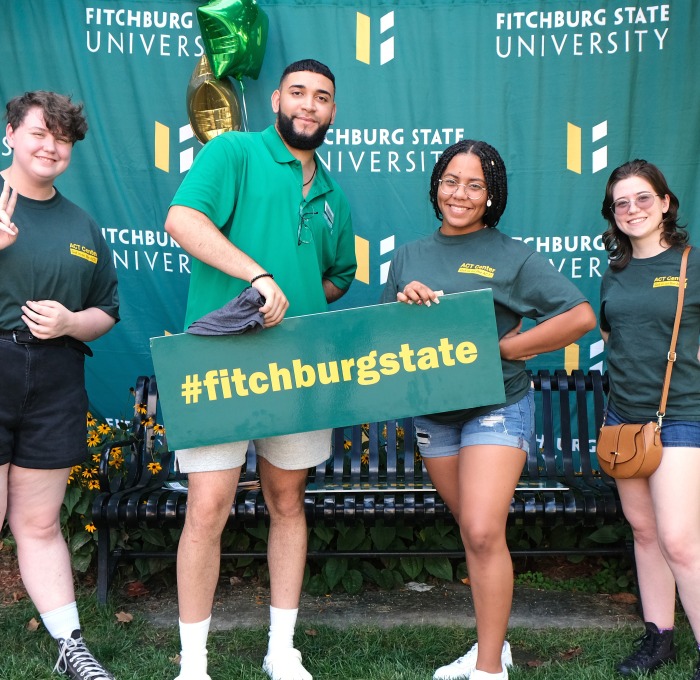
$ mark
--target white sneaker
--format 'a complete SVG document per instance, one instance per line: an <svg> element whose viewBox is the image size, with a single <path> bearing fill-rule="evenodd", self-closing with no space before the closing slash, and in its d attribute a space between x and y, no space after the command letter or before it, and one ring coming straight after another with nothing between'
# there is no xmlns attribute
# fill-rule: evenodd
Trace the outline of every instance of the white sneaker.
<svg viewBox="0 0 700 680"><path fill-rule="evenodd" d="M302 655L296 648L290 648L266 654L262 667L271 680L313 680L312 675L302 666Z"/></svg>
<svg viewBox="0 0 700 680"><path fill-rule="evenodd" d="M207 673L207 661L206 656L199 658L189 659L189 661L183 664L182 656L180 663L180 673L175 680L211 680L210 676Z"/></svg>
<svg viewBox="0 0 700 680"><path fill-rule="evenodd" d="M471 678L477 679L473 674L475 670L478 651L478 643L475 643L467 653L450 664L439 668L434 672L433 680L461 680ZM503 677L507 680L507 673L505 669L513 665L511 649L508 641L504 641L501 656L501 660L505 675Z"/></svg>
<svg viewBox="0 0 700 680"><path fill-rule="evenodd" d="M508 680L508 672L504 667L502 671L503 672L494 674L487 673L483 671L475 669L472 673L470 677L471 680Z"/></svg>

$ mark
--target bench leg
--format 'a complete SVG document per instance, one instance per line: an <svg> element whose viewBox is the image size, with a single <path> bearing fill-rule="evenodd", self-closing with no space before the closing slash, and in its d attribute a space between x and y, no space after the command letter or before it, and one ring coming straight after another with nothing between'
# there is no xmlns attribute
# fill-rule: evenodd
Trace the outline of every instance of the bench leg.
<svg viewBox="0 0 700 680"><path fill-rule="evenodd" d="M98 529L98 552L97 575L97 600L100 605L105 605L107 601L109 590L115 574L121 551L116 549L113 556L110 549L111 537L111 532L109 527L102 527Z"/></svg>

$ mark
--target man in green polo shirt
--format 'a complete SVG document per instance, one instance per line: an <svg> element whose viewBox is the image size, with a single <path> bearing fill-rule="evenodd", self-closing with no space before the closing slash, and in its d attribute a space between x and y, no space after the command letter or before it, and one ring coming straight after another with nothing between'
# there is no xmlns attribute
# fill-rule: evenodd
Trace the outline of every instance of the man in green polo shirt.
<svg viewBox="0 0 700 680"><path fill-rule="evenodd" d="M266 300L261 310L266 328L280 323L285 315L296 316L322 312L348 290L356 269L350 210L345 196L315 155L335 117L335 79L328 67L314 60L302 60L288 66L270 100L277 122L260 133L225 133L206 143L173 200L164 228L194 258L184 327L230 301L248 286L254 286ZM268 548L271 594L269 643L262 668L272 680L312 680L292 643L306 558L307 534L303 500L307 470L329 456L330 429L255 440L261 484L270 515ZM178 588L182 666L177 680L208 680L206 643L219 571L220 539L233 501L248 441L178 451L178 464L189 476L188 510L178 552Z"/></svg>

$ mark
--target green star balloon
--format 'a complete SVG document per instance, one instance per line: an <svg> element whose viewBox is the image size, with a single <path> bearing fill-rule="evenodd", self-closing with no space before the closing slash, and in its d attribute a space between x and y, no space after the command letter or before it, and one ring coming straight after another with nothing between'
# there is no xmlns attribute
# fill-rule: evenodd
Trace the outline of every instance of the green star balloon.
<svg viewBox="0 0 700 680"><path fill-rule="evenodd" d="M258 5L255 0L213 0L197 9L197 15L206 54L216 78L230 76L239 80L245 75L257 80L263 60L266 46L269 22L267 15Z"/></svg>

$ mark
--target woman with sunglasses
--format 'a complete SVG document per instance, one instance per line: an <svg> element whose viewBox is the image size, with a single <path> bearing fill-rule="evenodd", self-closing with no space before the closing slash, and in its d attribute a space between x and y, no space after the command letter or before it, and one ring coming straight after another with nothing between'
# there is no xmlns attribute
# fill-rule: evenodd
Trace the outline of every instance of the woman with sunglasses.
<svg viewBox="0 0 700 680"><path fill-rule="evenodd" d="M481 141L463 140L445 150L432 171L430 197L440 227L425 239L403 245L394 256L381 302L399 302L428 306L439 303L439 292L452 293L489 288L493 291L506 398L503 404L428 415L415 419L417 442L433 483L455 517L464 543L475 611L478 643L466 654L435 672L434 679L507 680L512 657L505 638L513 595L513 567L506 541L506 522L511 501L534 434L533 396L524 360L530 356L562 348L595 327L595 314L579 290L542 256L496 229L507 203L507 184L505 164L495 148ZM535 327L519 333L523 316L537 321ZM430 313L426 310L426 323L430 323Z"/></svg>
<svg viewBox="0 0 700 680"><path fill-rule="evenodd" d="M616 667L622 675L653 671L677 657L673 638L676 587L696 639L700 639L700 366L698 342L700 335L700 253L693 249L689 256L683 309L666 411L661 432L663 451L661 465L649 479L617 479L617 486L626 518L632 525L638 580L646 632L637 642L637 648ZM601 285L600 329L606 343L610 389L606 418L606 424L639 423L656 420L676 311L681 257L689 236L678 223L679 202L656 165L636 159L615 169L608 180L601 212L609 225L602 239L611 259ZM691 678L700 680L700 662Z"/></svg>

